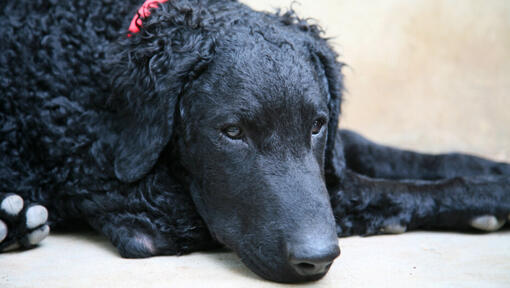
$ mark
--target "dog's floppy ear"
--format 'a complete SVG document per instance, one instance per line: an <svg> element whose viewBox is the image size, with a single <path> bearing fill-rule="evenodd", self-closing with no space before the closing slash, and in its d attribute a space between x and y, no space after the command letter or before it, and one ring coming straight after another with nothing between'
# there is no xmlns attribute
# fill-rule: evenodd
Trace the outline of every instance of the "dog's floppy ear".
<svg viewBox="0 0 510 288"><path fill-rule="evenodd" d="M169 1L154 11L143 23L143 27L139 32L121 40L111 54L111 60L107 63L108 75L112 80L112 94L109 103L114 111L110 125L117 136L113 141L114 170L117 178L125 182L137 181L150 171L157 161L161 152L167 144L172 134L175 110L179 96L188 83L199 75L211 60L214 52L214 39L204 23L207 19L207 11L201 11L199 7L190 7L183 5L173 4Z"/></svg>
<svg viewBox="0 0 510 288"><path fill-rule="evenodd" d="M328 95L329 120L328 127L328 132L325 155L325 171L326 183L328 187L339 184L342 173L346 163L343 159L343 152L342 145L336 136L338 127L341 106L343 87L343 76L341 72L342 64L336 60L337 55L327 44L325 40L321 39L319 47L315 47L315 51L311 53L313 60L316 64L319 78L322 82L323 88Z"/></svg>

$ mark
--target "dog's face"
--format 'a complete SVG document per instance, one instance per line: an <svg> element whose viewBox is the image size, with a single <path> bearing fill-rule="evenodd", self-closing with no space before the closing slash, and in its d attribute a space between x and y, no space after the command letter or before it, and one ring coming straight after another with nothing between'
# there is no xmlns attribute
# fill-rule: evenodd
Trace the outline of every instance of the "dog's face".
<svg viewBox="0 0 510 288"><path fill-rule="evenodd" d="M288 46L279 47L268 42L261 35L249 36L241 34L233 36L219 47L214 60L181 99L179 107L181 131L180 148L181 162L192 176L191 193L197 208L215 238L235 251L252 270L268 279L287 282L317 279L325 275L334 259L339 255L334 219L324 179L324 161L329 117L327 88L309 51Z"/></svg>
<svg viewBox="0 0 510 288"><path fill-rule="evenodd" d="M119 180L130 183L140 180L153 168L163 150L170 142L177 156L168 161L168 165L178 165L188 175L190 192L197 209L215 238L235 251L252 270L263 277L275 281L294 282L318 279L325 275L334 259L339 255L334 218L326 185L337 185L341 163L333 157L342 86L340 67L335 54L320 36L317 27L311 26L290 14L280 15L257 14L238 3L229 3L253 16L237 21L230 21L229 9L218 9L217 13L227 13L224 18L186 7L182 9L160 9L144 25L144 29L137 35L121 42L112 58L114 96L112 100L122 110L116 123L120 132L115 152L114 172Z"/></svg>

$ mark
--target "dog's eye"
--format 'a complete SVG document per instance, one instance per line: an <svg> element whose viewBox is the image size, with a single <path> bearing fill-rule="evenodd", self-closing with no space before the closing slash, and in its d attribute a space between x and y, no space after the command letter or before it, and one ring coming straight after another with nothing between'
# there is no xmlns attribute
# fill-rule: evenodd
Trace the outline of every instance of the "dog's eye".
<svg viewBox="0 0 510 288"><path fill-rule="evenodd" d="M224 134L228 137L232 139L239 139L243 137L243 133L242 129L239 126L233 125L227 127L222 130Z"/></svg>
<svg viewBox="0 0 510 288"><path fill-rule="evenodd" d="M325 123L326 122L322 119L318 119L316 120L315 120L312 126L312 134L315 135L319 134L321 132L322 128Z"/></svg>

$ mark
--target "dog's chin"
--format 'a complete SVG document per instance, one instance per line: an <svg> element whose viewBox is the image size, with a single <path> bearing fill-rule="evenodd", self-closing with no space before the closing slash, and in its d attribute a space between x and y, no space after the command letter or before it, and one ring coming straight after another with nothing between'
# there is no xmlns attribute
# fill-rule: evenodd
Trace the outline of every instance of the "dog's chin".
<svg viewBox="0 0 510 288"><path fill-rule="evenodd" d="M280 258L276 256L266 259L261 255L253 254L246 251L238 251L237 253L240 257L242 261L252 272L265 279L271 281L285 283L299 283L319 280L325 276L329 270L329 267L322 273L310 276L304 276L299 274L289 265L287 260L282 257Z"/></svg>

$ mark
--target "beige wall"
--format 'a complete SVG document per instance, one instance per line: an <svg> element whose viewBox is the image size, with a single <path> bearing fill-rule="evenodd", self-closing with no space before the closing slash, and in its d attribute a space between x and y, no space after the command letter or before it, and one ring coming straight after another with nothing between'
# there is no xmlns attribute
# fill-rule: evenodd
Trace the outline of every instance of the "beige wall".
<svg viewBox="0 0 510 288"><path fill-rule="evenodd" d="M501 160L510 160L510 0L462 0L456 1L434 0L314 0L303 0L293 6L300 16L316 18L326 30L328 36L332 36L335 49L342 55L340 59L351 67L345 68L347 92L341 126L355 129L375 140L404 147L433 152L458 150L485 155ZM265 10L290 6L291 0L244 0L253 8Z"/></svg>

